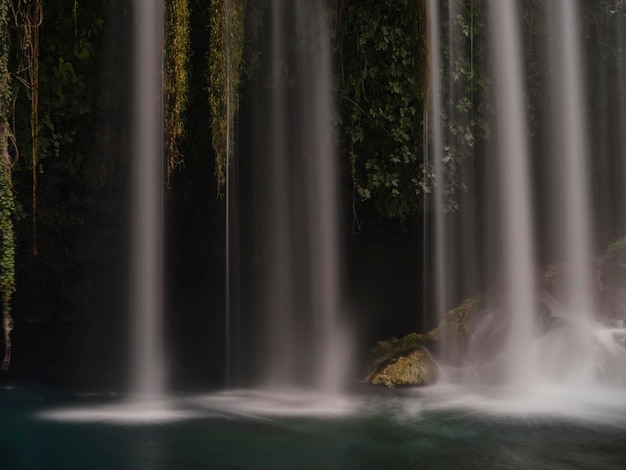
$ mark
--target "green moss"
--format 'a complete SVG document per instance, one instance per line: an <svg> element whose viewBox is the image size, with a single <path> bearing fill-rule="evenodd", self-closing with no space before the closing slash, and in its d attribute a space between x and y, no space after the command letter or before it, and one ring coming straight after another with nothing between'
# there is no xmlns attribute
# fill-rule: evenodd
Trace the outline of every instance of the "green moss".
<svg viewBox="0 0 626 470"><path fill-rule="evenodd" d="M2 305L3 326L5 337L5 351L2 369L7 369L10 361L10 332L13 326L10 310L10 302L15 286L15 251L13 219L15 214L15 198L12 181L12 172L13 162L9 154L9 141L11 137L9 118L11 111L11 78L8 70L9 50L9 35L8 2L0 0L0 301Z"/></svg>
<svg viewBox="0 0 626 470"><path fill-rule="evenodd" d="M374 347L370 351L370 357L375 360L385 359L410 349L418 347L428 347L433 345L434 339L432 332L425 334L411 333L401 338L394 337L384 340L378 341Z"/></svg>
<svg viewBox="0 0 626 470"><path fill-rule="evenodd" d="M167 154L167 175L168 185L175 170L183 161L178 149L178 143L185 133L185 121L184 116L187 104L188 90L190 42L189 8L188 0L173 0L167 3L167 23L165 73L165 126Z"/></svg>

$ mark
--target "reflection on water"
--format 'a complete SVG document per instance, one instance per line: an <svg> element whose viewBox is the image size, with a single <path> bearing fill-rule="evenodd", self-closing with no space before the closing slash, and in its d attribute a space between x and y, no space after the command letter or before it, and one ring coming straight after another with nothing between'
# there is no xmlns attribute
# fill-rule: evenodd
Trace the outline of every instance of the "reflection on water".
<svg viewBox="0 0 626 470"><path fill-rule="evenodd" d="M260 391L241 391L199 396L184 396L155 402L155 414L148 413L146 405L136 413L129 404L110 397L64 395L48 391L29 389L0 389L0 469L297 469L417 469L422 468L529 469L626 469L626 408L609 407L604 416L598 411L590 419L519 413L512 417L503 406L490 409L469 394L463 396L441 386L420 391L367 389L350 397L322 397L290 391L276 394ZM161 419L142 420L137 417L161 415ZM497 403L497 396L488 401ZM108 414L116 418L103 419Z"/></svg>

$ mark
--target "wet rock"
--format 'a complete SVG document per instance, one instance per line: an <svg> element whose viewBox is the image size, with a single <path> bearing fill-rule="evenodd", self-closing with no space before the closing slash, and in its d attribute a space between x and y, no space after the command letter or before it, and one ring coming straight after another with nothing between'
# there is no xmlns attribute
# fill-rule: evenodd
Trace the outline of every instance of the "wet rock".
<svg viewBox="0 0 626 470"><path fill-rule="evenodd" d="M476 295L473 297L469 298L464 301L457 307L447 312L438 327L438 351L444 354L446 362L454 364L460 363L465 356L471 341L474 330L484 315L487 305L486 296L482 295Z"/></svg>
<svg viewBox="0 0 626 470"><path fill-rule="evenodd" d="M370 358L375 365L375 367L381 363L392 358L405 351L418 347L430 348L438 341L438 330L435 329L425 334L411 333L401 338L394 337L384 340L378 341L374 347L370 351Z"/></svg>
<svg viewBox="0 0 626 470"><path fill-rule="evenodd" d="M437 381L437 366L431 358L429 352L423 347L419 346L404 351L392 358L384 361L372 372L368 378L372 385L384 385L388 387L402 386L406 385L419 386L431 385Z"/></svg>

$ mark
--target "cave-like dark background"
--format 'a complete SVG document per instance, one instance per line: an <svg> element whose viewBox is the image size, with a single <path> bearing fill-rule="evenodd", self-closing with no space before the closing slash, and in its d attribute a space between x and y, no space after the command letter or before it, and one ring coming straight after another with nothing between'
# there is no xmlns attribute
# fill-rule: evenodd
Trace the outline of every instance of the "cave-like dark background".
<svg viewBox="0 0 626 470"><path fill-rule="evenodd" d="M12 359L10 371L2 373L1 380L24 381L86 390L123 388L127 381L129 232L130 113L132 74L132 1L116 0L93 7L79 6L75 18L70 1L46 5L40 33L40 111L46 120L40 132L40 157L37 192L37 237L32 240L30 160L26 150L14 172L16 196L21 208L16 228L17 254L17 288L11 304L15 327L12 333ZM179 390L222 386L224 374L225 202L217 197L210 129L206 53L209 36L206 8L192 0L191 29L192 53L185 137L179 145L185 164L176 172L165 197L166 231L166 336L170 383ZM352 231L352 182L348 168L342 168L341 239L345 304L354 323L358 352L363 357L376 338L403 334L421 328L421 223L382 217L366 203L359 209L360 233ZM253 109L254 86L263 78L253 71L243 79L237 144L248 152L246 134ZM28 143L28 100L22 95L17 107L18 142ZM73 49L89 28L90 57L77 61ZM255 196L245 189L247 165L241 161L239 175L241 198L249 201ZM72 60L74 77L59 76L59 59ZM246 230L246 208L236 216Z"/></svg>

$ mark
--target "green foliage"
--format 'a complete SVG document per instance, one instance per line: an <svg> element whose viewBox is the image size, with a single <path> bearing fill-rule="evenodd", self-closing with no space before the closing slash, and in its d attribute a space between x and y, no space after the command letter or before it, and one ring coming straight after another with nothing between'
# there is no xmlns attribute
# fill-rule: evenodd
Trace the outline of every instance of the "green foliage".
<svg viewBox="0 0 626 470"><path fill-rule="evenodd" d="M239 87L242 67L243 63L245 8L244 0L211 0L210 7L209 70L209 100L211 111L211 121L212 141L215 154L215 172L218 188L218 196L222 196L226 181L227 169L234 146L235 117L239 106Z"/></svg>
<svg viewBox="0 0 626 470"><path fill-rule="evenodd" d="M11 112L11 79L8 68L9 56L9 6L7 1L0 0L0 301L2 305L3 326L5 341L5 352L2 369L8 368L10 357L10 332L12 328L12 319L10 313L10 304L12 295L15 288L15 252L13 219L15 214L15 199L12 181L12 171L13 163L9 153L9 141L11 137L11 131L9 125L9 119Z"/></svg>
<svg viewBox="0 0 626 470"><path fill-rule="evenodd" d="M104 28L104 20L97 9L78 8L76 21L73 15L73 6L64 2L55 2L46 6L46 14L41 33L41 50L39 64L39 109L38 149L40 173L48 158L70 158L67 153L79 151L77 147L78 136L86 118L95 112L102 91L100 82L102 68L101 50L97 50L101 34ZM19 143L21 147L28 137L22 136Z"/></svg>
<svg viewBox="0 0 626 470"><path fill-rule="evenodd" d="M178 149L178 142L185 134L185 124L184 115L187 103L188 89L188 75L190 48L190 24L188 0L174 0L167 3L167 26L165 72L165 126L167 154L167 166L168 186L174 171L183 161Z"/></svg>
<svg viewBox="0 0 626 470"><path fill-rule="evenodd" d="M487 28L485 22L487 6L485 0L469 0L471 1L449 3L441 16L445 18L441 32L441 41L443 54L440 73L443 107L442 119L444 130L444 152L442 164L443 175L437 175L437 179L443 183L444 191L444 212L453 212L458 209L458 191L468 191L471 170L465 169L478 163L475 159L479 153L481 146L489 137L492 106L489 98L492 87L486 70L487 56L487 39L485 35Z"/></svg>
<svg viewBox="0 0 626 470"><path fill-rule="evenodd" d="M73 2L47 2L44 19L39 28L40 48L36 80L26 77L13 80L16 89L14 123L16 148L20 150L20 156L13 170L15 189L19 198L18 206L33 207L32 233L34 253L39 245L54 244L54 248L69 254L69 234L84 227L84 209L93 204L95 191L101 188L107 177L107 169L113 160L112 155L103 156L94 151L96 144L109 137L98 114L108 95L103 93L105 62L103 35L105 24L103 17L104 6L77 7L75 17ZM14 57L19 55L20 28L12 30L12 51ZM29 234L29 228L18 218L18 233L23 241ZM36 121L31 111L31 100L35 91L38 99ZM25 62L18 57L11 68L16 71ZM118 65L123 53L115 58ZM45 169L45 178L40 177Z"/></svg>
<svg viewBox="0 0 626 470"><path fill-rule="evenodd" d="M3 305L3 309L8 311L11 298L15 285L15 252L13 219L15 212L15 200L12 186L11 169L12 166L6 149L7 145L5 140L2 151L2 160L0 163L0 297ZM0 134L3 139L6 139L6 131Z"/></svg>
<svg viewBox="0 0 626 470"><path fill-rule="evenodd" d="M340 60L340 122L342 126L344 143L351 165L356 195L363 201L371 199L380 215L406 218L421 208L422 194L430 191L433 175L423 156L423 112L427 99L427 63L425 39L425 11L423 2L388 0L345 0L339 3L337 41Z"/></svg>

